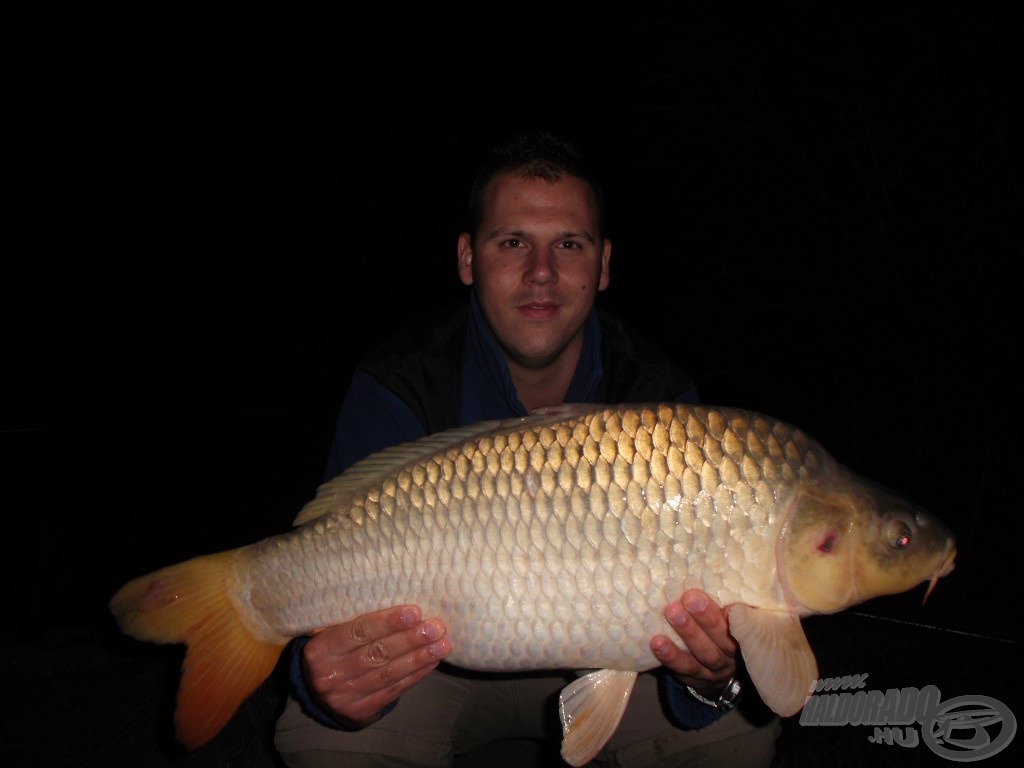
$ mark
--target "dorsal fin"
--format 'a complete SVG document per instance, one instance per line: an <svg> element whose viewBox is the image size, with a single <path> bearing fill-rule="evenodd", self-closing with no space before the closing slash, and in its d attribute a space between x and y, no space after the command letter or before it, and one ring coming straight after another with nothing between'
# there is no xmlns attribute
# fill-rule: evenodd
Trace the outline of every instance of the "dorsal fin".
<svg viewBox="0 0 1024 768"><path fill-rule="evenodd" d="M322 484L318 489L315 497L300 510L292 525L298 526L351 504L352 495L362 492L385 476L401 468L490 432L495 434L554 423L608 406L591 403L572 403L534 409L529 416L484 421L439 432L377 452L354 464L339 476Z"/></svg>
<svg viewBox="0 0 1024 768"><path fill-rule="evenodd" d="M555 420L561 420L607 408L613 407L608 405L599 403L563 403L558 405L541 407L531 410L528 419L540 419L545 417Z"/></svg>
<svg viewBox="0 0 1024 768"><path fill-rule="evenodd" d="M292 524L298 526L320 517L337 509L349 506L353 495L362 492L385 476L436 453L448 450L452 447L477 438L481 435L489 432L498 433L562 420L571 414L560 412L553 414L539 413L525 417L484 421L467 426L457 427L384 449L354 464L339 476L322 484L318 489L315 497L302 508Z"/></svg>

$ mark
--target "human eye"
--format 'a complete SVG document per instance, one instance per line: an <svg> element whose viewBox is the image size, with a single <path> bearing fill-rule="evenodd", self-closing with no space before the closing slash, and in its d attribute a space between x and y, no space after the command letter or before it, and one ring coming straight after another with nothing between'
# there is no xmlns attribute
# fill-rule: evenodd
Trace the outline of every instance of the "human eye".
<svg viewBox="0 0 1024 768"><path fill-rule="evenodd" d="M516 238L508 238L500 241L500 247L504 249L515 249L523 247L523 243L520 239Z"/></svg>
<svg viewBox="0 0 1024 768"><path fill-rule="evenodd" d="M558 244L560 249L570 251L574 251L581 250L583 246L578 242L574 240L565 240Z"/></svg>

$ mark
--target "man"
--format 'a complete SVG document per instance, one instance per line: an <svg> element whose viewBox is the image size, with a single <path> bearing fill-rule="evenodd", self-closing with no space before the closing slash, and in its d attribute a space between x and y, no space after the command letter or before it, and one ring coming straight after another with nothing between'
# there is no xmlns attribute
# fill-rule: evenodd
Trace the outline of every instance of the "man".
<svg viewBox="0 0 1024 768"><path fill-rule="evenodd" d="M532 133L499 149L478 175L471 191L467 227L458 240L458 275L471 288L468 306L438 324L423 324L383 347L356 371L342 407L328 468L329 478L376 450L447 428L482 420L524 415L538 407L569 402L697 401L696 388L683 371L612 317L594 308L597 294L608 286L612 246L605 234L602 188L572 146L544 133ZM453 757L506 738L550 738L558 720L550 706L570 674L474 675L442 664L452 649L441 618L421 616L417 606L394 606L327 629L296 644L291 672L295 693L278 723L276 745L288 766L371 765L450 765ZM620 726L596 760L619 765L682 765L689 759L717 759L730 765L769 765L779 728L777 719L760 728L727 704L736 691L737 651L722 610L703 593L692 590L665 608L665 615L687 650L663 634L651 639L651 649L664 667L640 676Z"/></svg>

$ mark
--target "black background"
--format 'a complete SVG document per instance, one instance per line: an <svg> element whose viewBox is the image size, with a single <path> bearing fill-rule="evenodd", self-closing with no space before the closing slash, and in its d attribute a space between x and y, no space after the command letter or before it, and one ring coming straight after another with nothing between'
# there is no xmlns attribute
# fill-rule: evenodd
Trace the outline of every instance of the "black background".
<svg viewBox="0 0 1024 768"><path fill-rule="evenodd" d="M89 686L114 690L127 664L175 664L117 639L104 604L122 582L154 567L283 531L320 481L336 414L354 365L372 346L419 312L460 297L454 250L470 177L488 145L519 128L546 127L578 141L603 170L610 206L613 282L599 301L622 314L693 373L705 402L757 409L805 427L847 465L914 498L955 529L960 548L957 568L921 608L922 591L870 604L852 616L809 620L812 644L830 621L849 646L815 647L837 675L869 672L876 687L938 685L944 695L997 696L1021 716L1018 608L1020 597L1018 264L1021 253L1021 25L1009 16L965 4L860 5L764 2L740 4L634 4L600 20L515 6L478 25L430 13L260 25L138 22L133 34L72 35L71 45L45 40L10 56L5 162L2 176L4 369L0 440L6 525L4 648L19 691L6 702L17 754L32 754L52 732L73 734L57 754L79 764L157 764L174 751L162 729L152 753L109 739L117 707ZM832 732L850 759L941 764L928 750L867 745L865 728ZM788 766L837 756L796 728L782 753ZM82 710L108 714L110 722L82 735ZM883 658L913 677L883 677ZM152 695L172 696L171 673Z"/></svg>

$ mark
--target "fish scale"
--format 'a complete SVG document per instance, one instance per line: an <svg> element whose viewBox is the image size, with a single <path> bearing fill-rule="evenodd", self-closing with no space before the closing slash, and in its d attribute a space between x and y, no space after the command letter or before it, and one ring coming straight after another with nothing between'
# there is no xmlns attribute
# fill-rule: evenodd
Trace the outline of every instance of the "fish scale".
<svg viewBox="0 0 1024 768"><path fill-rule="evenodd" d="M953 566L956 541L945 527L909 502L856 476L795 426L743 409L672 403L561 406L521 419L470 425L376 453L322 486L297 516L295 530L228 552L201 556L130 581L110 601L122 630L143 640L187 643L176 716L178 738L191 749L210 741L273 668L287 641L386 607L411 603L444 622L452 650L445 661L468 669L497 672L555 669L596 670L576 678L560 695L564 760L575 766L590 760L616 729L638 673L657 665L649 644L656 633L678 638L663 616L664 607L690 588L702 589L724 608L750 678L767 705L784 717L800 710L818 670L799 618L814 613L831 613L879 595L896 594L930 579L929 591Z"/></svg>

